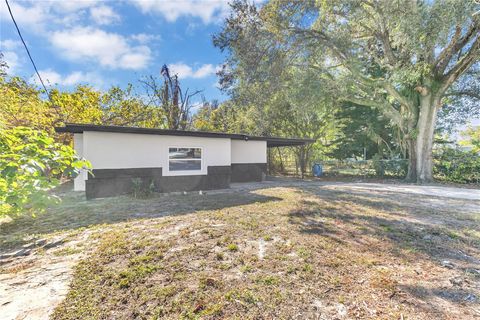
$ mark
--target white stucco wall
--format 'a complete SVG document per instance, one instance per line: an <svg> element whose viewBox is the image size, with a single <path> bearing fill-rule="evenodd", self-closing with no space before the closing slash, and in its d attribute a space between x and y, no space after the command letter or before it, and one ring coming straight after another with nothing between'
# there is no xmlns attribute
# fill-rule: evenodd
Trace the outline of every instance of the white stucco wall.
<svg viewBox="0 0 480 320"><path fill-rule="evenodd" d="M265 141L247 140L249 141L239 140L231 140L231 163L267 163L267 142Z"/></svg>
<svg viewBox="0 0 480 320"><path fill-rule="evenodd" d="M207 166L223 166L231 164L231 146L230 139L224 138L211 138L157 135L141 134L97 132L83 132L84 157L92 163L93 169L109 169L132 168L162 167L162 175L176 175L207 174ZM168 147L198 147L202 148L202 168L201 172L182 172L168 173Z"/></svg>
<svg viewBox="0 0 480 320"><path fill-rule="evenodd" d="M74 149L79 157L84 157L83 133L82 135L78 133L74 135L73 139ZM85 181L87 178L87 173L85 170L81 170L80 174L74 179L74 190L77 191L85 191Z"/></svg>

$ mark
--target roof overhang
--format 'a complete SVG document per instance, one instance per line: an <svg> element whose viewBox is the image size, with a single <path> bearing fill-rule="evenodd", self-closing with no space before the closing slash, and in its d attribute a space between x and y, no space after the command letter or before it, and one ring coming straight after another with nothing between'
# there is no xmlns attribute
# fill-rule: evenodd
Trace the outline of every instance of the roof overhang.
<svg viewBox="0 0 480 320"><path fill-rule="evenodd" d="M55 127L55 131L58 133L82 133L86 131L120 133L147 134L159 135L182 136L217 138L228 138L236 140L249 140L266 141L268 147L300 146L315 142L315 139L292 138L288 138L260 136L254 136L242 134L237 134L213 132L199 131L173 130L164 129L146 128L135 127L113 126L96 125L88 124L67 124L63 127Z"/></svg>
<svg viewBox="0 0 480 320"><path fill-rule="evenodd" d="M315 141L314 139L291 138L270 137L264 137L267 142L267 147L277 147L296 146L300 146L312 143L316 142Z"/></svg>

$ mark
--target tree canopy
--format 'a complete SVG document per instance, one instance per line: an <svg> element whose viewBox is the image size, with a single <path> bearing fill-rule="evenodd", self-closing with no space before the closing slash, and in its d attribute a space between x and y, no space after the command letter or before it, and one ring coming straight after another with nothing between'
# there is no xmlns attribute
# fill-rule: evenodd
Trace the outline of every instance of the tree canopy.
<svg viewBox="0 0 480 320"><path fill-rule="evenodd" d="M474 14L480 7L472 1L411 1L407 0L385 1L362 0L308 1L271 0L259 10L245 1L237 1L232 5L233 13L227 20L222 31L214 39L214 43L228 54L227 62L221 73L223 86L235 96L240 94L254 80L268 82L272 90L280 88L285 74L291 70L285 66L313 69L323 90L338 100L374 108L383 114L401 134L399 143L406 149L410 160L409 178L427 182L432 179L432 146L438 111L446 104L448 96L476 98L475 90L466 77L478 77L477 68L480 49L480 17Z"/></svg>

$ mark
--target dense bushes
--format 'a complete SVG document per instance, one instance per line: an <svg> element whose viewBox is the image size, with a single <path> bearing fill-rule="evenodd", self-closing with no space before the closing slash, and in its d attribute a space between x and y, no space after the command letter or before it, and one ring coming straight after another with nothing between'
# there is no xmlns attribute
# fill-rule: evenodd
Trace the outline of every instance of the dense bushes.
<svg viewBox="0 0 480 320"><path fill-rule="evenodd" d="M480 155L476 152L467 150L463 150L459 148L445 147L436 150L434 153L434 176L438 179L443 181L461 183L480 183Z"/></svg>
<svg viewBox="0 0 480 320"><path fill-rule="evenodd" d="M59 199L48 192L53 188L58 185L62 177L75 177L83 167L89 167L89 163L78 158L74 150L70 147L56 142L44 132L25 127L16 127L12 129L0 129L0 217L7 215L38 211L43 209L51 202Z"/></svg>

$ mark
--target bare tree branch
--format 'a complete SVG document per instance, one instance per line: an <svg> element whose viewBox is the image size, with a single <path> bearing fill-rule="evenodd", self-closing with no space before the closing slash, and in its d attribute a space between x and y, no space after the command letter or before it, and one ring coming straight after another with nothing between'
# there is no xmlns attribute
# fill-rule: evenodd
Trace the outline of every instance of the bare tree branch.
<svg viewBox="0 0 480 320"><path fill-rule="evenodd" d="M480 59L480 35L477 33L477 37L472 44L469 50L456 64L443 78L442 85L438 91L443 94L458 77L471 67L474 63Z"/></svg>
<svg viewBox="0 0 480 320"><path fill-rule="evenodd" d="M471 41L480 31L480 26L479 19L476 19L470 26L467 31L463 37L461 37L462 28L457 24L455 32L448 46L444 48L442 52L439 55L435 64L435 73L441 76L450 62L452 57L457 53L461 53L461 51L465 45Z"/></svg>

